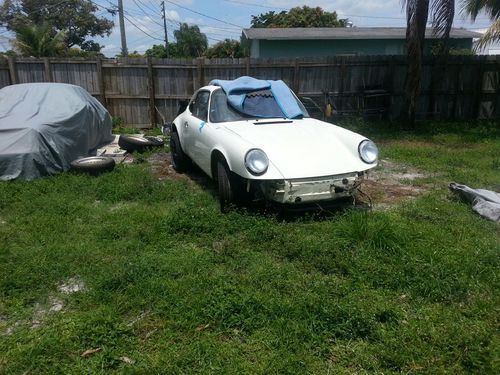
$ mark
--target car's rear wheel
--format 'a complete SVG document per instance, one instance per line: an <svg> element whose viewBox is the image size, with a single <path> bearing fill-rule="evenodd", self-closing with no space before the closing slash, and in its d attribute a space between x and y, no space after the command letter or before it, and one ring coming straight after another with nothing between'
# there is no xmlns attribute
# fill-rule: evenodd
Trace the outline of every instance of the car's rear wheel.
<svg viewBox="0 0 500 375"><path fill-rule="evenodd" d="M172 160L172 164L174 168L177 172L183 172L187 170L189 166L190 162L189 158L183 151L180 142L178 134L176 131L171 133L170 142L170 148Z"/></svg>

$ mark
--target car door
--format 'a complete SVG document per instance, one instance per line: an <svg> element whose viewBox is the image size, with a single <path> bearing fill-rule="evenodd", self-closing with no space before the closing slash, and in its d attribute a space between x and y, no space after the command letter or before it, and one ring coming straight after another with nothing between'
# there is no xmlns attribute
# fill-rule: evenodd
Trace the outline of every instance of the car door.
<svg viewBox="0 0 500 375"><path fill-rule="evenodd" d="M199 134L206 123L208 116L208 105L210 94L210 92L206 90L200 90L190 103L188 109L189 115L184 118L183 129L184 150L196 164L200 165L201 159L199 144L197 139Z"/></svg>

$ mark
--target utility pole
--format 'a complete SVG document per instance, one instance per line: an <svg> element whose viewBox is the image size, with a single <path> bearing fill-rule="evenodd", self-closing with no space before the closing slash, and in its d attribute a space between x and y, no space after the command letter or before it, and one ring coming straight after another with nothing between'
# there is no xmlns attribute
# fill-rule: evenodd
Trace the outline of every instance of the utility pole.
<svg viewBox="0 0 500 375"><path fill-rule="evenodd" d="M119 20L121 39L121 48L122 56L126 57L127 55L128 57L128 51L127 47L125 30L124 17L123 4L123 0L118 0L118 6Z"/></svg>
<svg viewBox="0 0 500 375"><path fill-rule="evenodd" d="M165 44L166 53L166 57L169 58L168 38L167 29L166 17L165 8L165 3L163 0L161 3L162 11L162 15L164 26Z"/></svg>

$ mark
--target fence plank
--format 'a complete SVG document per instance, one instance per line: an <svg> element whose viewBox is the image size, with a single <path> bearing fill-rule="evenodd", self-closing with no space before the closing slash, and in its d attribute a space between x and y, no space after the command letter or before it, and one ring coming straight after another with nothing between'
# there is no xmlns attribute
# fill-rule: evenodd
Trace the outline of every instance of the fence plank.
<svg viewBox="0 0 500 375"><path fill-rule="evenodd" d="M11 84L17 84L19 81L17 71L16 62L15 57L9 55L8 60L9 72L10 76L10 80Z"/></svg>
<svg viewBox="0 0 500 375"><path fill-rule="evenodd" d="M45 81L49 82L53 82L52 70L51 69L50 61L48 57L44 57L46 58L43 58L44 66Z"/></svg>
<svg viewBox="0 0 500 375"><path fill-rule="evenodd" d="M151 57L148 57L148 76L149 96L150 118L150 122L152 126L155 126L157 122L156 120L155 97L154 72L152 64L152 60Z"/></svg>
<svg viewBox="0 0 500 375"><path fill-rule="evenodd" d="M102 64L102 60L97 58L96 65L97 80L98 82L100 99L101 103L107 108L106 96L105 89L105 84L103 76Z"/></svg>

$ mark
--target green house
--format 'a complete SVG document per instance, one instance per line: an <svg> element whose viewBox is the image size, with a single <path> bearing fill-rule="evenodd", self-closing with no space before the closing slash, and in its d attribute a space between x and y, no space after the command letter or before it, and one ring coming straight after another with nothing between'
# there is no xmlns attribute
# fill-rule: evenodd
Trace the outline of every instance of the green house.
<svg viewBox="0 0 500 375"><path fill-rule="evenodd" d="M344 55L401 55L405 53L406 28L384 27L348 27L344 28L252 28L243 30L243 40L250 51L250 56L254 58L303 57L314 57ZM473 38L479 38L481 34L462 29L451 29L449 43L451 48L463 50L472 50ZM424 48L425 54L430 54L433 46L439 43L439 39L429 28L426 32L426 42Z"/></svg>

